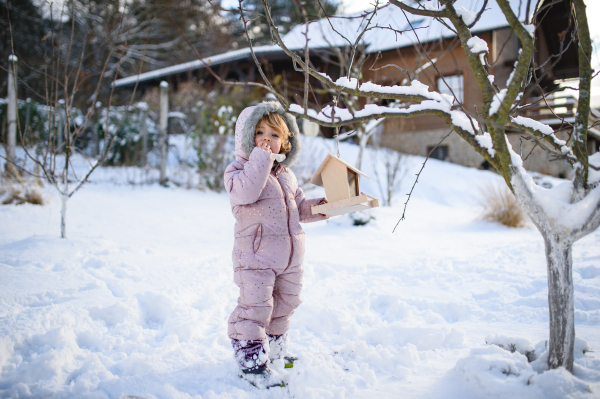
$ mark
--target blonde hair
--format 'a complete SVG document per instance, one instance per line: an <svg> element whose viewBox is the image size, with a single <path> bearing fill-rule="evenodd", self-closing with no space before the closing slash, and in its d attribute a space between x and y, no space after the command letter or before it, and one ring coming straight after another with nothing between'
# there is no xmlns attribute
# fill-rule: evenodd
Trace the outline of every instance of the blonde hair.
<svg viewBox="0 0 600 399"><path fill-rule="evenodd" d="M276 113L269 113L261 118L261 119L257 124L255 131L255 135L261 122L263 122L271 128L282 134L282 141L280 153L287 153L291 151L292 147L289 139L292 135L284 119L280 114Z"/></svg>

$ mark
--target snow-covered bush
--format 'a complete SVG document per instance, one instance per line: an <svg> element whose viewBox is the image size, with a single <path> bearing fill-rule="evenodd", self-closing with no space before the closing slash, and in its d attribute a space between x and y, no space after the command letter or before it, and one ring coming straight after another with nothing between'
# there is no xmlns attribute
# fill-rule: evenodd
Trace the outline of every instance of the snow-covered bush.
<svg viewBox="0 0 600 399"><path fill-rule="evenodd" d="M481 189L481 205L483 209L480 218L491 222L500 223L509 227L519 228L527 225L528 219L512 193L507 187L498 185L490 184Z"/></svg>
<svg viewBox="0 0 600 399"><path fill-rule="evenodd" d="M142 132L144 122L147 133L147 145L148 151L158 145L158 127L156 121L156 116L151 112L146 113L142 107L122 106L118 107L112 106L108 113L108 119L106 109L101 109L98 124L98 128L101 143L108 131L109 137L116 133L116 137L107 158L106 163L110 165L137 165L145 154L142 154Z"/></svg>
<svg viewBox="0 0 600 399"><path fill-rule="evenodd" d="M490 335L485 338L486 345L495 345L512 353L517 352L527 357L527 360L530 362L536 360L539 354L536 354L536 348L528 340L521 338L509 337L502 335Z"/></svg>
<svg viewBox="0 0 600 399"><path fill-rule="evenodd" d="M370 209L366 209L364 210L355 212L348 214L348 217L352 220L352 224L355 226L362 226L368 224L370 221L375 219L372 215Z"/></svg>
<svg viewBox="0 0 600 399"><path fill-rule="evenodd" d="M48 112L48 107L42 104L32 101L29 98L27 101L19 100L17 102L19 125L23 129L27 128L29 134L27 134L27 144L30 145L34 144L41 140L46 140L48 128L47 123L49 113ZM6 120L7 116L7 99L3 98L0 101L0 121ZM21 144L21 137L17 137L17 144ZM6 137L1 137L2 141L6 139Z"/></svg>

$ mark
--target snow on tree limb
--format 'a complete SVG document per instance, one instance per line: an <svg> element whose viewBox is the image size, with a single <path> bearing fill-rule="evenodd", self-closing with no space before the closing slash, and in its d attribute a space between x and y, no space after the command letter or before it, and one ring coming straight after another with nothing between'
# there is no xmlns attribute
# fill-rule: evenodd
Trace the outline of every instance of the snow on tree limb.
<svg viewBox="0 0 600 399"><path fill-rule="evenodd" d="M510 125L517 128L522 129L528 132L550 144L558 152L566 157L571 163L577 160L571 148L567 145L566 141L559 139L555 134L554 130L549 126L533 119L521 116L511 117L511 121Z"/></svg>
<svg viewBox="0 0 600 399"><path fill-rule="evenodd" d="M531 176L524 168L522 158L509 146L514 171L512 181L514 189L526 197L530 197L531 201L520 203L521 206L531 208L528 214L540 230L559 234L563 240L568 240L573 243L596 229L600 226L600 185L596 186L584 199L575 203L571 203L571 193L573 189L573 182L565 182L550 189L545 188L536 184Z"/></svg>
<svg viewBox="0 0 600 399"><path fill-rule="evenodd" d="M410 118L425 115L434 115L440 117L447 124L489 162L494 166L498 165L493 147L489 138L489 134L477 135L480 127L477 121L472 117L459 110L452 110L450 104L431 100L427 100L417 104L413 104L403 108L395 108L391 106L382 106L374 104L368 104L361 110L351 113L348 109L328 106L317 112L312 109L306 110L298 104L290 104L288 111L294 116L307 119L323 126L333 127L366 122L373 119L382 118ZM332 111L334 111L334 115L332 119Z"/></svg>
<svg viewBox="0 0 600 399"><path fill-rule="evenodd" d="M528 72L530 62L535 49L534 40L522 23L514 13L508 0L496 0L508 22L522 43L522 47L519 53L517 63L512 73L512 79L508 85L506 93L497 112L495 114L494 121L501 123L505 123L508 119L510 111L518 96L521 91L521 85Z"/></svg>

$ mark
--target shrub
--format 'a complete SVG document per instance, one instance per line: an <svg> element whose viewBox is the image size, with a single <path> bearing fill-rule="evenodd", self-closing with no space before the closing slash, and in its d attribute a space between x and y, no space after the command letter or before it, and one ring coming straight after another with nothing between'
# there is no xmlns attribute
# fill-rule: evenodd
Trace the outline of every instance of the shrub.
<svg viewBox="0 0 600 399"><path fill-rule="evenodd" d="M500 223L506 226L518 228L526 226L528 221L527 217L517 202L513 194L507 187L497 184L491 184L481 189L481 204L484 209L479 219Z"/></svg>
<svg viewBox="0 0 600 399"><path fill-rule="evenodd" d="M17 173L16 178L17 179L3 180L0 186L0 203L4 205L11 204L19 205L21 204L28 203L36 205L43 205L45 202L42 189L43 185L41 180L37 179L31 179L23 180Z"/></svg>
<svg viewBox="0 0 600 399"><path fill-rule="evenodd" d="M105 162L106 164L115 166L120 165L132 166L141 163L142 151L142 126L145 122L147 134L147 146L148 151L157 146L158 138L158 127L154 120L158 118L151 112L146 113L146 108L139 104L136 106L114 106L109 108L107 117L107 108L102 108L97 124L100 143L101 148L107 131L111 137L116 133L116 137Z"/></svg>

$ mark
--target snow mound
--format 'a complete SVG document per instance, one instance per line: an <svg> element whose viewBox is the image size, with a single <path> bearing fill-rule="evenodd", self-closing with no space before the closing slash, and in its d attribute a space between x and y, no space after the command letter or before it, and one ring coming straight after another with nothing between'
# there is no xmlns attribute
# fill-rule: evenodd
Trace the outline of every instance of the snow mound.
<svg viewBox="0 0 600 399"><path fill-rule="evenodd" d="M540 374L534 369L525 356L517 352L511 353L493 344L484 348L472 349L469 356L458 361L451 373L457 378L462 380L463 387L477 397L512 398L549 399L590 397L591 389L584 381L562 368L546 371Z"/></svg>
<svg viewBox="0 0 600 399"><path fill-rule="evenodd" d="M537 357L535 354L535 349L531 342L523 338L508 337L503 335L490 335L485 338L486 345L495 345L512 353L517 352L521 354L526 356L529 361L534 361Z"/></svg>

